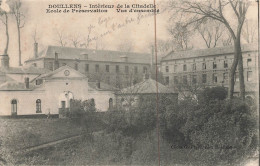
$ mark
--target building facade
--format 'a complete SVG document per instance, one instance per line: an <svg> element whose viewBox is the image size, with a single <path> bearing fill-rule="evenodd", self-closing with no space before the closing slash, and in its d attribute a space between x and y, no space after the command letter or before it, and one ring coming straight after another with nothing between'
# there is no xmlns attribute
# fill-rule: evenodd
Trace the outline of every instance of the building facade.
<svg viewBox="0 0 260 166"><path fill-rule="evenodd" d="M226 47L221 47L197 50L192 50L176 52L172 52L162 58L161 63L161 71L163 74L166 83L170 88L180 89L181 86L186 86L193 87L191 86L202 87L210 87L221 86L228 87L229 77L230 70L233 62L234 50L234 46L230 46ZM257 87L258 79L258 50L257 45L250 44L252 45L242 45L242 51L244 71L244 75L246 90L247 93L255 92L259 88ZM238 69L235 76L235 93L239 93L239 86Z"/></svg>
<svg viewBox="0 0 260 166"><path fill-rule="evenodd" d="M52 71L62 66L67 65L84 74L92 81L101 81L113 86L120 87L125 87L134 82L140 82L142 79L143 73L147 72L150 68L151 58L150 54L135 53L114 51L98 50L92 50L88 49L76 48L53 46L48 46L46 49L38 53L38 49L35 47L34 57L24 62L26 66L33 66L39 68L44 68ZM34 45L37 47L37 44Z"/></svg>
<svg viewBox="0 0 260 166"><path fill-rule="evenodd" d="M89 82L87 77L83 74L68 66L63 66L51 72L39 75L31 80L27 76L22 83L14 80L6 82L0 85L0 116L32 115L51 114L59 114L60 110L70 109L70 100L75 99L84 101L85 100L94 100L97 111L107 111L109 107L113 107L114 95L114 91L109 86L99 82L95 83Z"/></svg>

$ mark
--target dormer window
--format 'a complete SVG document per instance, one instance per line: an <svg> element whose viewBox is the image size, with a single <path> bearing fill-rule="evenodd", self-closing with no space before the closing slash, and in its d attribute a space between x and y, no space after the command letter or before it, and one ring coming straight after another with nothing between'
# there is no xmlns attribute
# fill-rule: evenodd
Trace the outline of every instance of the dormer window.
<svg viewBox="0 0 260 166"><path fill-rule="evenodd" d="M36 81L36 85L38 85L42 84L43 80L41 79L37 79Z"/></svg>
<svg viewBox="0 0 260 166"><path fill-rule="evenodd" d="M122 56L120 57L122 62L127 62L128 58L127 56Z"/></svg>
<svg viewBox="0 0 260 166"><path fill-rule="evenodd" d="M55 52L55 61L58 61L58 54L59 53Z"/></svg>
<svg viewBox="0 0 260 166"><path fill-rule="evenodd" d="M80 54L82 55L84 59L88 59L88 54L84 52Z"/></svg>

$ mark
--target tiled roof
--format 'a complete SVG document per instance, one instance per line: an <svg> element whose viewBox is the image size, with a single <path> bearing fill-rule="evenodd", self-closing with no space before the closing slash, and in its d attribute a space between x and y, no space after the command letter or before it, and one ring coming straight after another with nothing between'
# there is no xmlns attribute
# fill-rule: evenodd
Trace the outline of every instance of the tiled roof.
<svg viewBox="0 0 260 166"><path fill-rule="evenodd" d="M66 47L56 46L48 46L47 48L39 53L37 58L32 58L26 61L38 60L36 59L47 58L55 58L55 52L59 53L58 54L58 58L61 59L70 59L77 60L75 59L82 60L110 62L122 62L123 58L127 57L127 62L134 63L143 63L147 64L150 63L151 55L146 53L142 53L124 52L117 51L103 50L98 50L79 48ZM87 53L88 57L86 59L86 55L82 55Z"/></svg>
<svg viewBox="0 0 260 166"><path fill-rule="evenodd" d="M233 54L234 50L234 46L229 46L225 47L218 47L206 49L193 50L189 50L176 52L171 52L162 58L161 61L165 61L169 60L178 59L191 58L209 56L216 55ZM242 52L253 51L258 51L257 44L247 44L241 46Z"/></svg>
<svg viewBox="0 0 260 166"><path fill-rule="evenodd" d="M50 70L44 68L40 68L32 67L32 66L28 68L22 67L14 67L4 68L0 68L0 73L11 74L41 74L50 72Z"/></svg>
<svg viewBox="0 0 260 166"><path fill-rule="evenodd" d="M158 86L158 93L175 93L172 90L160 83L150 78L149 79L145 79L145 80L132 86L121 90L121 93L124 94L130 94L128 93L135 94L156 94L157 92L157 84Z"/></svg>
<svg viewBox="0 0 260 166"><path fill-rule="evenodd" d="M28 90L25 86L25 83L18 82L14 81L8 81L0 85L0 91L19 91L23 90L30 91L36 88L35 87L35 86L31 84L30 83Z"/></svg>

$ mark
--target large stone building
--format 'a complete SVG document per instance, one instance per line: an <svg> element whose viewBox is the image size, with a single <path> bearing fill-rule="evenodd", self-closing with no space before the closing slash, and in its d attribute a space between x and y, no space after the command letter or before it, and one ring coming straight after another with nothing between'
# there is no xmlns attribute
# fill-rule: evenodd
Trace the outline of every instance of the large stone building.
<svg viewBox="0 0 260 166"><path fill-rule="evenodd" d="M234 49L234 46L220 47L206 49L171 52L161 59L161 71L165 79L166 84L170 87L180 89L181 86L212 87L217 86L221 86L228 87L229 75L230 69L233 63ZM249 93L257 91L258 75L258 50L257 45L250 44L246 45L242 45L242 51L244 70L244 75L246 88L246 92ZM235 77L235 93L239 94L239 85L238 70Z"/></svg>
<svg viewBox="0 0 260 166"><path fill-rule="evenodd" d="M151 55L149 54L138 53L124 52L115 51L99 50L95 50L79 48L75 48L55 46L49 46L45 49L38 53L37 43L36 42L34 52L34 57L24 62L26 66L32 66L45 69L54 70L62 66L67 65L84 74L92 81L102 81L108 84L117 86L117 87L121 86L123 87L128 85L133 82L140 82L142 79L143 73L147 72L149 69L151 61Z"/></svg>

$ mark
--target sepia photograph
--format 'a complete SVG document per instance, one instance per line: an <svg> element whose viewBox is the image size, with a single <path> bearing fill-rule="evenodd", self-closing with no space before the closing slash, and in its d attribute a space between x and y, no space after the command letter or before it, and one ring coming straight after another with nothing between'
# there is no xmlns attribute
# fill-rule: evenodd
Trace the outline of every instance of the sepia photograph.
<svg viewBox="0 0 260 166"><path fill-rule="evenodd" d="M0 0L0 165L128 165L139 166L143 165L182 166L259 166L259 63L259 0L83 0Z"/></svg>

